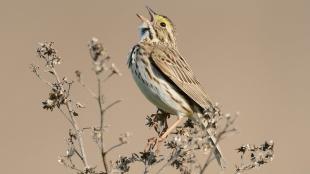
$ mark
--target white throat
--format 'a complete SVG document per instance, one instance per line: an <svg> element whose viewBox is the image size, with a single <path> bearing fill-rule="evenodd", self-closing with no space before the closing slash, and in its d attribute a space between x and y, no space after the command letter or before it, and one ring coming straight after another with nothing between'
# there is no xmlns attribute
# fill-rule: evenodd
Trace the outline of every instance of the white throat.
<svg viewBox="0 0 310 174"><path fill-rule="evenodd" d="M147 41L152 42L154 43L159 42L158 38L155 37L155 32L153 28L149 26L151 26L151 24L145 23L144 23L140 26L139 30L140 28L140 42L143 41Z"/></svg>

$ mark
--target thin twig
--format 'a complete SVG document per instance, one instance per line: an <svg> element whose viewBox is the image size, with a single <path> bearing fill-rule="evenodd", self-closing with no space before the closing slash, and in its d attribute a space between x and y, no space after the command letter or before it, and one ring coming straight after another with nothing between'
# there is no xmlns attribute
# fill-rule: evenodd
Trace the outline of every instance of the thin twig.
<svg viewBox="0 0 310 174"><path fill-rule="evenodd" d="M109 172L109 170L106 158L106 153L104 148L103 139L103 133L104 127L103 129L104 119L104 113L102 97L101 90L101 81L100 76L99 78L97 74L98 95L97 96L98 105L100 110L100 129L99 127L100 133L100 143L101 147L100 148L102 160L104 167L105 170L108 174Z"/></svg>
<svg viewBox="0 0 310 174"><path fill-rule="evenodd" d="M61 83L60 79L55 69L56 68L51 68L52 72L53 72L54 76L59 84L60 83Z"/></svg>
<svg viewBox="0 0 310 174"><path fill-rule="evenodd" d="M65 162L62 163L64 166L76 171L79 173L83 173L84 172L80 169L76 168L76 167L73 163L71 159L72 158L68 158L68 160L70 163L70 165Z"/></svg>
<svg viewBox="0 0 310 174"><path fill-rule="evenodd" d="M75 116L73 114L72 108L70 103L69 101L65 103L67 109L71 118L71 123L74 130L77 136L78 144L81 151L81 155L83 160L82 161L84 165L85 168L89 168L89 167L88 163L84 146L82 135L81 133L82 133L76 120L75 121ZM61 83L60 79L55 69L56 68L51 67L51 69L58 83Z"/></svg>
<svg viewBox="0 0 310 174"><path fill-rule="evenodd" d="M82 131L81 131L77 122L75 119L75 115L74 117L73 112L70 104L69 103L68 101L66 104L66 106L67 108L73 123L73 126L74 130L76 133L79 147L81 151L81 154L83 158L83 163L85 167L85 168L89 168L88 162L87 159L85 150L82 136Z"/></svg>
<svg viewBox="0 0 310 174"><path fill-rule="evenodd" d="M78 81L81 85L83 87L87 90L92 97L97 98L96 94L82 81L82 79Z"/></svg>
<svg viewBox="0 0 310 174"><path fill-rule="evenodd" d="M82 155L78 152L76 148L74 146L74 151L78 156L81 160L82 162L83 160L83 159Z"/></svg>
<svg viewBox="0 0 310 174"><path fill-rule="evenodd" d="M72 121L63 110L59 107L58 110L59 108L59 110L62 114L73 127L73 122Z"/></svg>
<svg viewBox="0 0 310 174"><path fill-rule="evenodd" d="M176 159L180 154L180 150L177 150L174 154L172 158L171 158L158 170L156 174L159 174L163 172L165 168L169 165L175 160L176 160Z"/></svg>
<svg viewBox="0 0 310 174"><path fill-rule="evenodd" d="M115 71L113 71L103 79L103 82L105 82L109 79L114 75L117 74Z"/></svg>
<svg viewBox="0 0 310 174"><path fill-rule="evenodd" d="M103 112L105 113L106 111L115 105L121 102L123 100L118 99L120 100L117 100L113 102L104 108Z"/></svg>
<svg viewBox="0 0 310 174"><path fill-rule="evenodd" d="M215 158L211 158L211 156L212 156L214 152L212 151L211 151L208 157L201 170L200 169L200 174L203 174L205 171L207 167L208 167L212 160L216 159Z"/></svg>
<svg viewBox="0 0 310 174"><path fill-rule="evenodd" d="M149 167L150 167L147 163L147 159L145 159L144 164L144 174L148 174L149 172Z"/></svg>
<svg viewBox="0 0 310 174"><path fill-rule="evenodd" d="M41 76L38 71L38 67L36 65L32 64L31 63L32 72L35 74L37 78L46 84L50 87L52 88L53 87L51 83L45 79L41 77Z"/></svg>
<svg viewBox="0 0 310 174"><path fill-rule="evenodd" d="M106 154L119 147L125 144L128 144L125 142L120 142L120 143L115 145L111 147L107 150L105 152Z"/></svg>

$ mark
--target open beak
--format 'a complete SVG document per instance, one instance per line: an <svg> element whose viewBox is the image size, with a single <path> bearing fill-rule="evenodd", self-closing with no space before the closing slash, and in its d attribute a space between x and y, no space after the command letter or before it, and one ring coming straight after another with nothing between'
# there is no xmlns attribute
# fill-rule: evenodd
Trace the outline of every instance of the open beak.
<svg viewBox="0 0 310 174"><path fill-rule="evenodd" d="M152 22L154 20L154 16L158 14L157 13L149 7L147 5L146 7L150 15L151 19Z"/></svg>
<svg viewBox="0 0 310 174"><path fill-rule="evenodd" d="M157 15L156 11L155 13L154 10L153 11L150 7L146 6L147 9L151 18L150 22L152 22L154 19L155 15ZM139 14L137 14L138 18L143 22L145 22L149 21L147 18Z"/></svg>
<svg viewBox="0 0 310 174"><path fill-rule="evenodd" d="M136 14L139 19L144 23L148 23L148 19L145 17L139 14Z"/></svg>

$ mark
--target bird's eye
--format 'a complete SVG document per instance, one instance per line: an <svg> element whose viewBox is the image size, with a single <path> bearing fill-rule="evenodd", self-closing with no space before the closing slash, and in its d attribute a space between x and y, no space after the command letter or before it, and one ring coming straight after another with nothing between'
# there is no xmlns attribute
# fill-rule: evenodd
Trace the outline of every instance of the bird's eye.
<svg viewBox="0 0 310 174"><path fill-rule="evenodd" d="M162 22L160 24L161 27L166 27L166 23Z"/></svg>

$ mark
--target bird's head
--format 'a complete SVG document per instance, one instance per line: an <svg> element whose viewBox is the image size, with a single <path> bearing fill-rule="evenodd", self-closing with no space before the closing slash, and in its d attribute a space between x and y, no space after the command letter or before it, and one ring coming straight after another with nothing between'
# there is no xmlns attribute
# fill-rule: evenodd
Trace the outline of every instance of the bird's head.
<svg viewBox="0 0 310 174"><path fill-rule="evenodd" d="M172 22L167 16L161 15L155 12L155 11L148 7L146 7L149 13L151 18L150 20L143 16L139 14L136 15L141 19L142 23L142 24L140 28L141 39L150 39L151 41L158 42L162 42L162 43L175 45L176 40L175 37L175 27Z"/></svg>

